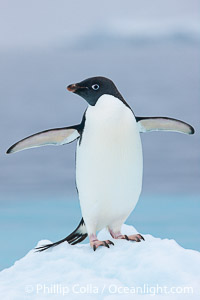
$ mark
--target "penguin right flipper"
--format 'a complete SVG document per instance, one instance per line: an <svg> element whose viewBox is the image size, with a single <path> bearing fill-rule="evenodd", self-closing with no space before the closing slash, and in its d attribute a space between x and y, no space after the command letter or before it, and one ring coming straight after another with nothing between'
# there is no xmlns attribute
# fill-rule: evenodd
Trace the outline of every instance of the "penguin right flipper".
<svg viewBox="0 0 200 300"><path fill-rule="evenodd" d="M80 137L80 125L76 125L74 126L61 128L57 128L43 131L32 135L28 137L21 140L13 145L8 149L6 153L9 154L9 153L13 153L27 149L44 146L49 145L63 145L71 142Z"/></svg>
<svg viewBox="0 0 200 300"><path fill-rule="evenodd" d="M40 247L34 248L38 251L35 252L41 252L46 250L52 247L54 247L64 242L68 242L69 244L74 245L81 242L82 241L88 236L85 224L83 218L82 218L79 224L75 230L69 235L65 238L57 242L50 244L45 245Z"/></svg>

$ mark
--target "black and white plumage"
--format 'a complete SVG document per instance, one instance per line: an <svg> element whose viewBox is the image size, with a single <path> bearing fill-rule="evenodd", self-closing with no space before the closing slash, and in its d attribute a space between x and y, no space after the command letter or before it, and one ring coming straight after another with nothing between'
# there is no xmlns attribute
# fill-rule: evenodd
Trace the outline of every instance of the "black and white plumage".
<svg viewBox="0 0 200 300"><path fill-rule="evenodd" d="M80 202L83 217L77 228L71 234L61 241L38 248L38 251L42 251L66 241L71 244L75 244L82 241L88 234L90 243L94 250L101 245L108 247L114 243L109 240L105 241L98 241L95 232L107 226L112 238L121 239L140 241L144 238L140 234L129 236L121 235L121 227L135 207L139 198L142 187L143 160L142 153L142 147L140 137L140 132L144 132L161 130L168 131L175 131L187 134L194 134L194 128L186 123L175 119L163 117L135 117L134 113L122 96L112 81L104 77L92 77L76 84L72 84L68 86L68 90L80 96L86 100L89 105L80 124L68 127L44 131L33 135L18 142L8 149L7 153L12 153L30 148L48 145L62 145L78 139L77 145L76 164L76 181Z"/></svg>

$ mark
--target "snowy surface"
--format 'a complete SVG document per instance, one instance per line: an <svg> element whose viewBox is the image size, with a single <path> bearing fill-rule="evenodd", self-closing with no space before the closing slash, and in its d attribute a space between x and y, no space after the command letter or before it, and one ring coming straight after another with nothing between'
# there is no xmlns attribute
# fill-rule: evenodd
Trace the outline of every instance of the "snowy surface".
<svg viewBox="0 0 200 300"><path fill-rule="evenodd" d="M0 272L0 299L8 300L39 299L43 300L48 299L118 299L150 299L200 299L200 253L196 251L184 249L173 240L155 238L150 235L144 235L145 242L138 243L121 240L114 241L115 245L109 249L105 248L98 248L96 252L93 252L88 243L74 246L65 243L45 252L39 253L35 253L33 249L24 257L18 261L11 267ZM122 233L130 234L137 233L133 226L123 225ZM108 232L103 229L98 236L99 239L110 239ZM46 240L38 242L38 246L50 242Z"/></svg>

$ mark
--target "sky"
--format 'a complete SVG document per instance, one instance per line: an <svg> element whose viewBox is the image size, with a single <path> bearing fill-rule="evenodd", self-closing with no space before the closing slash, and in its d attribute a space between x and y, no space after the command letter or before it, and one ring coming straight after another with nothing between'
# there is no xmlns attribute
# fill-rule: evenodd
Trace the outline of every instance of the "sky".
<svg viewBox="0 0 200 300"><path fill-rule="evenodd" d="M200 2L197 0L170 0L166 1L154 0L150 1L146 0L135 1L127 0L123 1L115 0L95 2L91 0L82 1L54 0L17 0L19 1L11 0L4 1L0 0L0 45L1 49L6 49L14 47L19 48L40 48L50 46L57 43L73 41L90 34L95 34L102 30L109 30L113 31L118 35L123 34L128 35L132 27L140 32L150 29L158 31L162 29L164 31L167 25L172 27L176 25L179 29L185 27L189 30L192 30L199 33L198 27L199 21Z"/></svg>

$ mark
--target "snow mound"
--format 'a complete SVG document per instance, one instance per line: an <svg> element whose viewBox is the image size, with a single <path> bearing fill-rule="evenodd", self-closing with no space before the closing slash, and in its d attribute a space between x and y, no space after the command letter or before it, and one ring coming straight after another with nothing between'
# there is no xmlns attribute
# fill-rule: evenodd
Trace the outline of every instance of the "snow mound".
<svg viewBox="0 0 200 300"><path fill-rule="evenodd" d="M8 300L39 299L43 300L48 299L104 299L109 300L121 298L122 299L156 299L199 299L200 291L200 253L193 250L187 250L178 245L174 240L156 238L150 235L144 235L145 242L137 243L124 240L113 240L116 246L111 246L110 249L104 247L98 248L94 253L89 244L82 244L74 246L64 243L54 248L42 253L36 253L33 249L24 257L18 261L11 267L0 272L0 299ZM123 225L122 233L127 234L133 234L137 231L131 226ZM102 240L111 238L107 230L102 230L97 237ZM50 242L46 239L39 242L37 246L40 246Z"/></svg>

